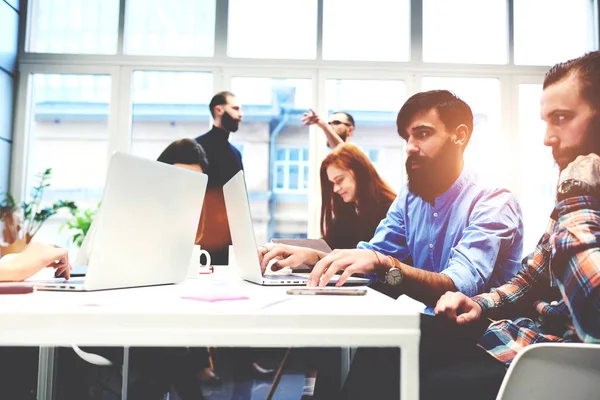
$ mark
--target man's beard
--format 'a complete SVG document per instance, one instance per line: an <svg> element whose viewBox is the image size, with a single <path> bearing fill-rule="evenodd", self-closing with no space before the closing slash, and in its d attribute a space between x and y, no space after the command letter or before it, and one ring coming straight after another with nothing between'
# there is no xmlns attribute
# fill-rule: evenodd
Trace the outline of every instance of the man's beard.
<svg viewBox="0 0 600 400"><path fill-rule="evenodd" d="M449 139L442 147L438 156L432 159L430 159L413 154L408 157L406 163L406 168L408 179L408 187L410 192L426 201L430 203L452 185L455 171L454 165L456 162L452 143ZM415 162L419 164L419 168L415 169L410 168L411 162Z"/></svg>
<svg viewBox="0 0 600 400"><path fill-rule="evenodd" d="M563 170L580 155L587 155L592 153L600 155L600 113L597 113L592 119L587 127L583 142L582 144L576 147L572 146L563 148L558 151L553 150L552 152L555 162L558 166L560 171ZM564 158L569 161L564 165L561 165L557 162L557 158Z"/></svg>
<svg viewBox="0 0 600 400"><path fill-rule="evenodd" d="M227 111L225 111L221 118L223 129L229 132L235 132L238 130L239 126L239 121L234 119Z"/></svg>

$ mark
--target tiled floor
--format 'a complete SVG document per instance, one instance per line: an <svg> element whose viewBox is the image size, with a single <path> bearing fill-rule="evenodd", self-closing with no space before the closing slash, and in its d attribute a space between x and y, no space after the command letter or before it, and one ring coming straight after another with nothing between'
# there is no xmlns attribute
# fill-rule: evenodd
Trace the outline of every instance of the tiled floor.
<svg viewBox="0 0 600 400"><path fill-rule="evenodd" d="M215 387L207 386L203 387L203 391L206 400L264 400L268 393L272 382L272 378L265 380L238 379L234 380L228 366L224 365L216 371L221 379L221 384ZM305 373L293 365L290 365L283 373L272 400L300 400L303 396L306 379ZM120 376L114 376L104 381L102 393L98 396L98 400L117 400L120 398L116 394L120 392ZM181 400L177 394L174 392L169 395L168 400Z"/></svg>
<svg viewBox="0 0 600 400"><path fill-rule="evenodd" d="M271 381L246 380L234 382L232 379L223 379L224 383L219 388L202 388L207 400L231 400L254 399L264 400L269 392ZM299 400L302 396L305 379L305 374L291 372L283 374L273 398L275 400ZM168 400L179 399L175 396Z"/></svg>
<svg viewBox="0 0 600 400"><path fill-rule="evenodd" d="M222 382L220 386L214 387L207 386L203 387L203 392L207 400L264 400L269 392L272 383L273 377L264 380L252 379L233 379L230 366L221 364L217 369L217 372ZM296 365L292 359L286 365L272 400L300 400L303 394L306 377L300 366ZM279 358L268 363L270 367L277 367L280 360ZM171 396L169 400L180 400L178 396Z"/></svg>

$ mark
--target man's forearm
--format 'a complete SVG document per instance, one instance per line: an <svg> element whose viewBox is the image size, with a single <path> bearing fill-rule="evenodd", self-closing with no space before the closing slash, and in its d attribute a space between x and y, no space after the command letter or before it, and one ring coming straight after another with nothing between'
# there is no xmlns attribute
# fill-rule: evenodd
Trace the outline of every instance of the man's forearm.
<svg viewBox="0 0 600 400"><path fill-rule="evenodd" d="M455 291L457 290L451 278L446 275L438 273L426 271L406 265L407 264L399 263L404 275L404 280L401 286L404 288L403 292L414 299L422 302L430 306L434 306L439 298L448 291Z"/></svg>
<svg viewBox="0 0 600 400"><path fill-rule="evenodd" d="M443 274L426 271L410 266L390 257L385 257L385 261L382 266L387 270L393 267L401 269L404 277L402 282L399 286L379 285L375 288L383 293L393 297L397 297L402 294L405 294L416 300L424 303L430 306L434 306L439 298L448 291L455 291L457 290L451 278Z"/></svg>
<svg viewBox="0 0 600 400"><path fill-rule="evenodd" d="M318 126L323 130L326 136L327 141L331 149L335 148L338 145L344 143L344 142L341 138L331 127L331 126L324 122L319 122Z"/></svg>
<svg viewBox="0 0 600 400"><path fill-rule="evenodd" d="M13 259L11 259L0 262L0 282L16 282L23 281L30 276L27 276L28 270L20 261L19 255ZM30 274L33 275L33 272Z"/></svg>

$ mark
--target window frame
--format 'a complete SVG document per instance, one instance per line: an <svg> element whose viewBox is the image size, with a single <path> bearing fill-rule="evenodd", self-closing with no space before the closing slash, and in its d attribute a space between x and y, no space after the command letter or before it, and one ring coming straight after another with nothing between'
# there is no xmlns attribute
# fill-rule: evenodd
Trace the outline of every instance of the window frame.
<svg viewBox="0 0 600 400"><path fill-rule="evenodd" d="M310 179L309 182L309 187L304 188L304 180L305 176L304 171L305 166L309 168L309 176L310 174L310 157L305 161L302 154L304 150L308 151L308 147L296 147L285 145L276 147L276 152L283 150L285 151L286 160L273 160L273 166L274 182L277 182L278 176L277 168L282 165L283 169L283 188L277 188L277 186L273 187L273 192L277 194L307 194L310 186ZM298 189L290 189L290 169L293 165L298 167ZM299 151L299 160L290 160L290 151L297 150Z"/></svg>
<svg viewBox="0 0 600 400"><path fill-rule="evenodd" d="M420 90L422 76L439 76L497 78L501 81L501 101L502 131L512 135L510 140L517 141L518 121L516 100L519 80L523 78L539 81L548 70L548 66L523 66L514 64L513 0L507 0L509 11L509 64L503 65L424 63L422 59L422 0L411 0L411 39L410 60L406 62L395 62L323 60L322 55L323 34L323 0L318 0L317 55L316 60L297 60L234 58L227 57L228 0L217 1L216 6L214 57L144 56L123 54L125 0L120 0L120 6L117 54L109 55L30 53L25 51L29 33L26 23L34 0L28 2L28 8L21 20L18 59L20 74L15 86L16 96L13 130L13 145L10 189L18 201L23 198L26 172L28 161L27 156L29 95L31 90L30 75L38 73L101 74L111 76L111 101L109 109L109 134L107 158L115 150L129 152L131 148L131 88L132 72L137 70L207 72L213 73L213 91L229 89L232 77L311 78L313 87L312 95L314 108L323 115L327 112L325 100L325 82L329 79L403 80L406 88L406 95L410 96ZM321 161L328 153L325 137L316 127L310 127L309 132L309 149L308 236L316 238L319 234L318 224L320 205L319 165ZM508 175L517 179L521 165L513 162ZM597 49L600 31L596 22L593 40ZM593 8L598 16L598 0L590 0Z"/></svg>

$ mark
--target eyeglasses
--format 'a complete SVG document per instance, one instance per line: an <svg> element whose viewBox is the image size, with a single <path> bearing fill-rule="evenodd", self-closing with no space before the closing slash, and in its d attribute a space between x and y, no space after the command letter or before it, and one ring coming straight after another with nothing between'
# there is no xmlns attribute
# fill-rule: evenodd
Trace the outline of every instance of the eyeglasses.
<svg viewBox="0 0 600 400"><path fill-rule="evenodd" d="M352 126L352 124L344 122L337 120L333 120L328 122L329 125L333 125L336 126L342 124L348 127Z"/></svg>

